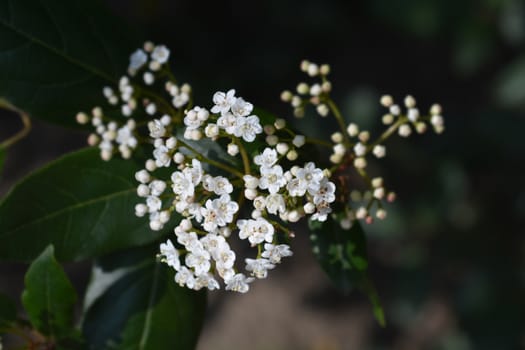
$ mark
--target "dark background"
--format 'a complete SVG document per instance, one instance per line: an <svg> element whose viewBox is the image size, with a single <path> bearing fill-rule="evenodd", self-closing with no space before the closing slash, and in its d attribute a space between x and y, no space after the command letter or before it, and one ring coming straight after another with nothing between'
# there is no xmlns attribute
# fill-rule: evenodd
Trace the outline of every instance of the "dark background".
<svg viewBox="0 0 525 350"><path fill-rule="evenodd" d="M211 294L209 315L199 349L435 349L452 350L483 349L525 349L525 239L525 152L525 2L518 0L454 1L450 0L350 1L226 1L218 2L142 0L110 0L110 9L147 38L171 48L173 69L179 80L192 83L198 104L209 105L213 91L235 88L242 97L285 118L291 116L291 108L278 100L282 89L293 89L304 77L297 67L303 58L331 65L335 99L340 104L347 119L358 123L376 134L381 131L379 95L390 92L399 102L408 93L413 94L424 111L434 101L443 104L447 132L440 136L431 134L391 140L387 159L371 168L384 176L387 184L397 192L399 200L389 207L389 220L367 226L371 272L385 307L388 325L384 330L375 324L367 300L356 292L346 298L336 293L315 263L309 249L306 230L298 235L294 256L265 280L257 283L246 297L220 292ZM36 122L30 136L10 150L1 185L2 194L20 177L58 155L84 145L84 134ZM12 286L14 295L21 288L24 266L0 265L3 283ZM328 133L327 125L311 112L298 125L308 133ZM0 132L2 139L17 129L16 117L5 114ZM86 282L86 266L74 265L68 269L80 285Z"/></svg>

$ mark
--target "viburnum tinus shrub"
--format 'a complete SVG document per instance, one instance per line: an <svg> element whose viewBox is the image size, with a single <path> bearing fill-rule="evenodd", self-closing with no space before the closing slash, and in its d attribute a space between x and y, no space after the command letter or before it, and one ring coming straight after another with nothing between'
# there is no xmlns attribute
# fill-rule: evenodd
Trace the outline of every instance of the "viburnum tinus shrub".
<svg viewBox="0 0 525 350"><path fill-rule="evenodd" d="M327 140L297 132L294 118L281 119L263 110L228 86L203 101L195 101L190 83L178 82L169 65L170 49L148 41L120 63L121 71L109 73L100 58L85 54L84 46L67 46L41 36L39 23L25 22L3 15L0 33L16 46L31 43L29 51L0 52L2 106L20 114L28 130L31 116L71 126L76 114L76 124L89 131L87 142L91 147L69 154L41 168L16 184L0 203L0 260L30 262L22 298L26 316L19 316L12 300L0 295L0 334L6 334L9 342L31 348L98 349L125 348L158 349L194 349L205 310L205 291L224 290L246 293L286 259L293 258L295 235L308 235L317 260L335 284L345 292L357 287L369 296L378 323L385 324L376 288L366 275L368 266L363 225L387 219L386 202L394 202L395 194L379 174L367 171L368 159L386 157L386 141L395 134L404 137L425 133L429 127L439 134L445 130L440 105L434 104L425 113L417 108L415 98L407 95L399 105L387 94L379 101L386 109L382 119L385 131L375 136L343 116L331 95L330 66L302 60L300 67L309 82L300 82L293 91L274 92L292 107L295 118L304 118L306 109L313 108L319 118L334 118L338 127ZM99 27L82 26L93 10L90 5L62 2L60 8L46 4L64 20L57 22L66 42L83 35L86 45L104 46L94 31L111 27L98 15ZM78 296L59 262L86 260L93 261L92 278L84 294L80 324L72 317ZM27 102L28 87L4 73L17 66L17 59L39 54L43 59L38 71L30 88L44 95L44 99ZM70 90L68 83L90 95L65 100ZM7 148L24 135L20 134L1 143L0 160ZM20 19L29 11L29 1L14 5ZM295 231L300 220L308 221L309 232ZM250 248L248 255L233 249L234 245ZM359 188L355 176L360 177L367 188ZM27 75L37 72L30 66Z"/></svg>

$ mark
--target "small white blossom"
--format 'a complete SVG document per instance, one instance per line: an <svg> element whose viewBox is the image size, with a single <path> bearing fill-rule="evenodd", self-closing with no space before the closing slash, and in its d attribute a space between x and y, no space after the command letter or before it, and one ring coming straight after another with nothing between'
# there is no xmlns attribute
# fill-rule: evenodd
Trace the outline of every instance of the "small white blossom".
<svg viewBox="0 0 525 350"><path fill-rule="evenodd" d="M248 278L244 275L245 274L239 273L233 276L225 281L226 283L226 290L229 290L242 293L245 293L249 291L249 283L253 282L254 278Z"/></svg>
<svg viewBox="0 0 525 350"><path fill-rule="evenodd" d="M254 142L256 135L262 133L263 129L261 125L257 116L253 115L248 117L238 117L237 119L235 128L233 134L237 137L242 137L244 141L249 142Z"/></svg>
<svg viewBox="0 0 525 350"><path fill-rule="evenodd" d="M238 220L236 225L240 228L239 236L242 240L247 238L252 245L253 246L259 244L265 241L269 243L273 242L274 229L272 225L264 218L258 218L255 220Z"/></svg>
<svg viewBox="0 0 525 350"><path fill-rule="evenodd" d="M262 154L256 155L254 158L254 163L262 168L271 168L277 161L277 153L275 149L271 148L265 148Z"/></svg>
<svg viewBox="0 0 525 350"><path fill-rule="evenodd" d="M130 72L134 72L141 68L147 61L147 57L146 53L142 50L138 48L130 57L130 61L128 69Z"/></svg>
<svg viewBox="0 0 525 350"><path fill-rule="evenodd" d="M267 259L263 258L257 259L253 259L247 258L246 260L245 258L246 265L246 269L247 271L251 271L253 276L260 279L266 278L268 270L272 269L276 266Z"/></svg>
<svg viewBox="0 0 525 350"><path fill-rule="evenodd" d="M167 265L172 267L176 270L179 270L181 265L180 266L179 254L177 250L174 246L172 242L168 239L165 243L161 243L160 246L160 253L162 257L162 261L166 263Z"/></svg>
<svg viewBox="0 0 525 350"><path fill-rule="evenodd" d="M211 110L212 113L219 113L223 114L227 113L236 101L235 92L236 90L232 89L225 93L220 91L215 93L213 97L214 106Z"/></svg>
<svg viewBox="0 0 525 350"><path fill-rule="evenodd" d="M155 47L151 55L151 58L157 62L161 64L163 64L167 62L169 58L170 52L170 51L167 47L163 45L160 45Z"/></svg>
<svg viewBox="0 0 525 350"><path fill-rule="evenodd" d="M282 257L288 257L293 255L293 253L288 245L284 244L279 245L275 245L268 243L264 243L264 250L261 257L268 258L271 263L274 264L280 263Z"/></svg>
<svg viewBox="0 0 525 350"><path fill-rule="evenodd" d="M235 103L231 106L231 110L234 116L239 117L245 117L249 115L253 110L253 105L250 103L239 97L235 101Z"/></svg>
<svg viewBox="0 0 525 350"><path fill-rule="evenodd" d="M278 192L280 188L286 185L286 180L283 174L283 170L281 166L277 165L270 168L261 168L261 177L259 181L259 189L266 189L271 193L269 194L274 194Z"/></svg>

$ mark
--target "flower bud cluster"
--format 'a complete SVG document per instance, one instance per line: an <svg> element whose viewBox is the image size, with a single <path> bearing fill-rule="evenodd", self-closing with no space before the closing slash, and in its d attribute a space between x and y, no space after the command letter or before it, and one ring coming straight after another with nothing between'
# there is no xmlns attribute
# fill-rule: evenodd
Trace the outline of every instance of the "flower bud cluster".
<svg viewBox="0 0 525 350"><path fill-rule="evenodd" d="M153 117L161 115L160 120L166 121L166 117L170 118L171 124L171 115L175 118L182 113L181 108L187 105L191 99L191 88L187 83L179 87L170 76L169 68L166 64L169 58L170 52L165 46L146 42L142 48L135 51L130 57L128 73L120 78L116 90L109 86L104 87L102 92L110 107L104 116L100 107L95 107L90 116L83 112L78 113L76 117L78 123L83 124L91 123L95 130L88 138L88 143L93 146L98 145L101 151L101 159L110 160L117 148L123 158L130 158L134 149L138 146L138 141L142 139L139 134L137 128L138 119L131 118L141 108L147 115ZM171 105L147 89L161 79L166 79L164 84L166 92L171 100ZM119 117L113 117L116 113ZM163 127L168 127L168 123Z"/></svg>
<svg viewBox="0 0 525 350"><path fill-rule="evenodd" d="M304 117L305 111L305 107L309 104L314 105L318 114L322 117L327 117L330 112L328 105L328 96L332 89L332 84L327 78L331 70L328 64L319 65L304 59L300 65L301 70L309 76L313 78L317 77L322 80L311 85L305 82L300 82L296 88L296 95L289 90L286 90L281 93L281 100L284 102L290 103L294 110L294 116L298 118Z"/></svg>

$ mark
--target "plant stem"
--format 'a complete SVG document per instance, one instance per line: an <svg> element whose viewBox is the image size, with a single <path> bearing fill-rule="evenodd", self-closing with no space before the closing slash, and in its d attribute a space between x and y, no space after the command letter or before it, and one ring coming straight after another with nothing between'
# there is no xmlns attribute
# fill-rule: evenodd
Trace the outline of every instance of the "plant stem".
<svg viewBox="0 0 525 350"><path fill-rule="evenodd" d="M245 148L242 143L239 139L235 139L237 140L235 141L239 147L243 163L244 170L245 174L250 175L251 171L250 170L250 161L247 153Z"/></svg>
<svg viewBox="0 0 525 350"><path fill-rule="evenodd" d="M334 102L331 98L327 98L327 103L340 127L345 143L345 144L348 148L350 145L350 141L346 132L346 125L344 121L344 119L340 111Z"/></svg>
<svg viewBox="0 0 525 350"><path fill-rule="evenodd" d="M223 170L231 173L242 179L244 175L239 171L238 170L227 165L206 157L192 147L186 143L178 139L178 143L182 144L181 145L189 150L194 153L198 160L200 160L214 166Z"/></svg>
<svg viewBox="0 0 525 350"><path fill-rule="evenodd" d="M31 121L28 115L24 112L18 109L6 101L0 99L0 107L17 113L20 118L22 122L23 126L22 130L21 130L0 144L0 149L6 149L22 139L27 136L31 129Z"/></svg>
<svg viewBox="0 0 525 350"><path fill-rule="evenodd" d="M380 144L386 140L389 137L403 124L407 121L407 117L400 116L400 118L386 130L371 144L368 146L366 151L367 153L371 151L375 146Z"/></svg>

